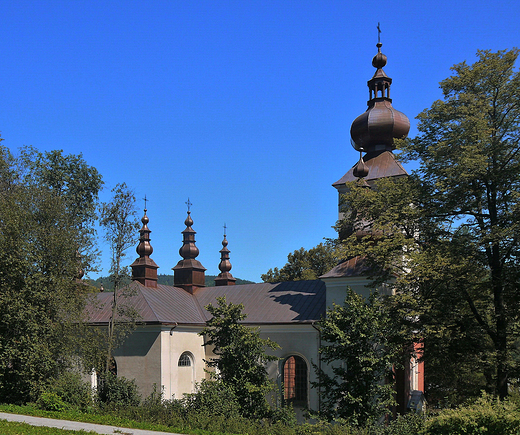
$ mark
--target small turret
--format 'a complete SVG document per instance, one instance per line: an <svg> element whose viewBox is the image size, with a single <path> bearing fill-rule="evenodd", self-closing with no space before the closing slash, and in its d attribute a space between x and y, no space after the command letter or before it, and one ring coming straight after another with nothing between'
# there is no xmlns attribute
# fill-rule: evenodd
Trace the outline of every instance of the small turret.
<svg viewBox="0 0 520 435"><path fill-rule="evenodd" d="M236 277L235 279L230 272L232 266L230 262L229 257L230 252L228 248L227 249L228 242L226 238L226 227L224 224L224 237L222 243L223 248L220 250L221 256L221 260L219 264L219 269L221 272L215 279L215 285L220 286L235 285L236 281Z"/></svg>
<svg viewBox="0 0 520 435"><path fill-rule="evenodd" d="M174 274L174 286L182 288L192 294L198 288L205 287L205 269L202 265L196 258L200 252L195 244L195 236L196 232L192 229L193 222L190 209L191 204L188 197L187 206L188 206L187 217L185 221L186 229L182 232L183 236L183 244L179 251L179 253L183 259L179 261L177 265L173 268Z"/></svg>
<svg viewBox="0 0 520 435"><path fill-rule="evenodd" d="M149 219L147 216L147 210L145 205L144 215L141 221L143 225L140 231L139 243L136 249L136 251L139 256L131 265L132 271L132 280L137 281L147 287L157 288L157 272L158 266L150 256L153 252L153 249L150 243L150 238L149 236L151 232L148 227ZM145 199L145 203L146 205L146 197Z"/></svg>

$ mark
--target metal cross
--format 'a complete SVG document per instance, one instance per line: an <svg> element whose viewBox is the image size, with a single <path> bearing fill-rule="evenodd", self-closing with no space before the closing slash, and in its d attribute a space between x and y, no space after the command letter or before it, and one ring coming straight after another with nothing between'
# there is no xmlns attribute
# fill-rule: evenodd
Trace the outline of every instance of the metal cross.
<svg viewBox="0 0 520 435"><path fill-rule="evenodd" d="M189 196L187 202L184 203L187 205L188 211L189 213L191 205L194 205L190 202L189 198Z"/></svg>
<svg viewBox="0 0 520 435"><path fill-rule="evenodd" d="M224 222L224 227L223 225L224 231L224 238L226 235L226 231L227 227L225 223Z"/></svg>
<svg viewBox="0 0 520 435"><path fill-rule="evenodd" d="M379 21L377 26L378 34L378 43L380 43L380 36L381 32L380 25Z"/></svg>
<svg viewBox="0 0 520 435"><path fill-rule="evenodd" d="M148 201L150 200L147 200L146 193L145 196L143 199L145 203L145 207L144 208L146 212L147 209L147 201Z"/></svg>

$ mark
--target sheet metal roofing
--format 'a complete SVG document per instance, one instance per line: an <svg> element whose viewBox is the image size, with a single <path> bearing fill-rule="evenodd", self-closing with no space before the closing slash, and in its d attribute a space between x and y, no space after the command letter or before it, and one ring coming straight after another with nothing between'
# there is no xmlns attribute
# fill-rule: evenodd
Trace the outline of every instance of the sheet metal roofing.
<svg viewBox="0 0 520 435"><path fill-rule="evenodd" d="M371 270L370 266L364 257L360 256L357 256L344 261L335 267L325 274L319 278L329 278L352 277L367 276Z"/></svg>
<svg viewBox="0 0 520 435"><path fill-rule="evenodd" d="M368 174L365 180L369 181L386 177L402 176L407 175L406 171L390 151L383 151L381 152L368 154L363 157L365 163L369 170ZM332 184L334 187L338 187L348 182L356 181L359 179L353 175L354 166L339 180Z"/></svg>
<svg viewBox="0 0 520 435"><path fill-rule="evenodd" d="M281 324L286 323L308 323L319 320L325 313L325 283L319 280L275 283L266 283L200 288L193 295L180 288L162 285L152 289L134 281L127 289L126 293L131 295L120 300L136 309L141 315L140 321L149 324L180 324L203 325L211 316L204 307L211 303L215 306L217 297L225 296L227 303L242 304L247 317L243 323ZM98 293L88 308L89 319L91 323L107 323L110 317L113 293Z"/></svg>

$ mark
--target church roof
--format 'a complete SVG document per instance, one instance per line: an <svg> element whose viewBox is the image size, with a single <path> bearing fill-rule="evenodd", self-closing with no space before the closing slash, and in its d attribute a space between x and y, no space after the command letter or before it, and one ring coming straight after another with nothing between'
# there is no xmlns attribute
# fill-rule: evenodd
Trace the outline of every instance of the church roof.
<svg viewBox="0 0 520 435"><path fill-rule="evenodd" d="M136 281L129 285L126 292L132 296L121 298L121 303L127 304L136 309L141 316L140 321L149 324L172 324L203 325L212 316L203 308L211 302L215 306L217 297L226 296L227 303L244 304L244 312L247 316L244 323L261 324L309 323L320 319L325 313L325 283L319 280L275 283L266 283L200 288L193 294L177 287L160 285L155 288L146 287ZM106 324L110 318L113 293L105 292L96 294L96 300L92 302L88 308L89 322L95 324Z"/></svg>
<svg viewBox="0 0 520 435"><path fill-rule="evenodd" d="M324 279L329 278L358 277L361 276L367 276L371 270L371 268L367 261L365 257L357 256L344 261L339 264L332 269L328 272L320 277Z"/></svg>
<svg viewBox="0 0 520 435"><path fill-rule="evenodd" d="M298 281L275 283L261 283L209 288L198 290L195 296L202 307L210 303L215 304L216 298L222 296L226 296L226 301L236 304L244 304L243 312L247 314L246 323L293 323L310 322L318 320L325 314L325 283L319 280L308 280L306 281ZM212 317L204 309L206 319Z"/></svg>
<svg viewBox="0 0 520 435"><path fill-rule="evenodd" d="M368 168L368 174L364 180L368 181L388 177L403 176L408 174L400 163L396 160L394 155L389 150L366 154L363 158L364 162ZM338 188L348 182L356 181L359 179L353 174L355 166L354 166L340 179L333 184L334 187Z"/></svg>

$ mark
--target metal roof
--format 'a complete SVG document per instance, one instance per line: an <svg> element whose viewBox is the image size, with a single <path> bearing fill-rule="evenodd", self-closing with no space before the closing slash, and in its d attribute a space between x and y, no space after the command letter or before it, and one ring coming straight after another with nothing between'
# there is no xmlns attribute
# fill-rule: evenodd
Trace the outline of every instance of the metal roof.
<svg viewBox="0 0 520 435"><path fill-rule="evenodd" d="M244 312L247 316L245 323L291 323L310 322L319 320L325 312L325 283L319 280L309 280L275 283L264 283L206 288L197 290L195 296L203 308L210 303L215 305L217 297L226 296L226 301L236 304L244 304ZM211 316L204 308L205 315L208 320Z"/></svg>
<svg viewBox="0 0 520 435"><path fill-rule="evenodd" d="M146 287L135 281L126 288L122 294L129 294L120 299L121 303L125 303L136 309L141 317L139 321L150 324L203 324L212 316L203 308L211 303L215 306L217 297L225 296L228 303L243 304L246 316L245 323L273 324L286 323L309 323L320 319L325 312L325 283L319 280L275 283L265 283L199 288L193 295L178 287L159 285L155 288ZM107 323L110 317L113 293L98 293L88 307L88 315L90 323L97 324Z"/></svg>
<svg viewBox="0 0 520 435"><path fill-rule="evenodd" d="M380 152L366 154L363 158L364 161L369 170L368 174L365 180L369 181L386 177L402 176L407 175L406 171L390 151L384 151ZM354 166L339 180L332 184L337 188L348 182L356 181L359 179L353 175Z"/></svg>
<svg viewBox="0 0 520 435"><path fill-rule="evenodd" d="M329 278L352 277L367 276L371 270L371 268L368 263L365 257L357 256L344 261L335 267L325 274L319 278Z"/></svg>

